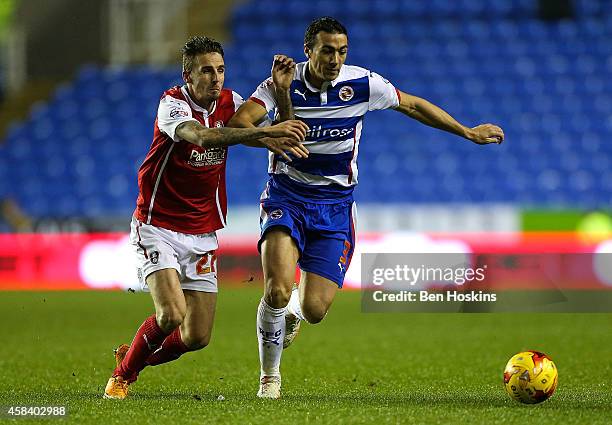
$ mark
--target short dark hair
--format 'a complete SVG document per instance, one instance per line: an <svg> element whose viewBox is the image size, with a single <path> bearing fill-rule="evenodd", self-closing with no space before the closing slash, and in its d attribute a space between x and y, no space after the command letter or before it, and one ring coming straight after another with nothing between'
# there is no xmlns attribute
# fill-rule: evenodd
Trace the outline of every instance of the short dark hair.
<svg viewBox="0 0 612 425"><path fill-rule="evenodd" d="M316 37L319 32L326 32L332 34L344 34L348 36L346 28L337 20L331 17L322 17L316 19L312 21L306 30L304 39L304 43L309 49L313 48L315 43Z"/></svg>
<svg viewBox="0 0 612 425"><path fill-rule="evenodd" d="M185 44L182 49L182 58L183 72L191 72L196 55L204 53L219 53L223 58L224 54L222 46L218 41L204 36L192 36Z"/></svg>

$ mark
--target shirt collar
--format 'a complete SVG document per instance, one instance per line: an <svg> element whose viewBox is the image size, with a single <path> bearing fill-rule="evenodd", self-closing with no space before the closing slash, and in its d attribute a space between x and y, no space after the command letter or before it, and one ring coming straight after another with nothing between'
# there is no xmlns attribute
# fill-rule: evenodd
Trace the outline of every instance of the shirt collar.
<svg viewBox="0 0 612 425"><path fill-rule="evenodd" d="M308 67L308 61L302 63L303 65L301 71L301 76L302 80L308 89L313 92L320 92L321 90L315 87L307 80L306 75L306 71ZM343 65L340 70L338 77L330 82L324 82L321 88L326 87L326 84L335 87L335 85L341 81L343 75L344 65Z"/></svg>
<svg viewBox="0 0 612 425"><path fill-rule="evenodd" d="M208 116L213 114L215 112L217 104L217 101L214 101L212 105L212 109L210 112L193 101L189 93L186 85L181 86L181 91L185 97L188 101L188 102L193 109L204 114L204 116Z"/></svg>

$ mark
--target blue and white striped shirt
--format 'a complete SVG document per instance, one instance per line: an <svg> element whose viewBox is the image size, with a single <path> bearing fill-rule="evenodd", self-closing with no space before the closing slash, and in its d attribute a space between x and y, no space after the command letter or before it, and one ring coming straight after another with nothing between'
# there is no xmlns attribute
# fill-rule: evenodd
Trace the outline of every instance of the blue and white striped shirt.
<svg viewBox="0 0 612 425"><path fill-rule="evenodd" d="M284 191L309 201L336 201L349 198L358 181L357 159L364 115L369 111L393 108L399 106L399 93L391 83L379 75L361 67L346 65L342 66L338 77L330 82L325 82L320 90L312 86L304 76L309 62L297 63L295 77L290 87L291 97L296 117L309 125L309 130L304 143L310 153L308 159L294 158L289 164L281 157L270 152L268 172L271 176L271 183ZM261 84L250 98L265 107L268 112L276 110L273 81L269 78Z"/></svg>

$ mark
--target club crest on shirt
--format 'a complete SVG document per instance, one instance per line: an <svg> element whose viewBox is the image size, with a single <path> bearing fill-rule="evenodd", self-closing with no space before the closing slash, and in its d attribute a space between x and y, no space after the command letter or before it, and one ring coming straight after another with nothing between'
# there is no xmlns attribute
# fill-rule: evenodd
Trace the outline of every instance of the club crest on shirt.
<svg viewBox="0 0 612 425"><path fill-rule="evenodd" d="M344 86L340 88L339 93L339 98L343 101L350 101L354 96L354 90L349 86Z"/></svg>

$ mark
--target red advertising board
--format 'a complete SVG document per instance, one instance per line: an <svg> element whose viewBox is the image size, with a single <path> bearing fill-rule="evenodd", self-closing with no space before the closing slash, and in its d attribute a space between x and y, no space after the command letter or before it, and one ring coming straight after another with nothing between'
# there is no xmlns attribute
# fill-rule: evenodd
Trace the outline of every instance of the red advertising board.
<svg viewBox="0 0 612 425"><path fill-rule="evenodd" d="M95 234L0 234L0 290L124 289L139 289L133 255L127 233L99 233ZM607 282L588 255L597 252L612 252L612 241L606 241L597 243L584 241L574 233L448 234L381 233L381 234L360 234L352 265L347 274L345 287L358 288L360 284L360 267L359 254L363 252L386 253L426 253L465 252L474 255L493 255L498 259L499 255L544 254L586 254L564 265L568 277L576 277L568 284L580 287L579 278L589 277L588 287L611 287L612 282ZM260 264L256 247L257 235L225 236L221 233L219 255L219 276L225 281L248 281L261 278ZM522 279L520 274L527 271L513 271L512 280L519 283ZM499 268L497 278L502 279L507 272Z"/></svg>

